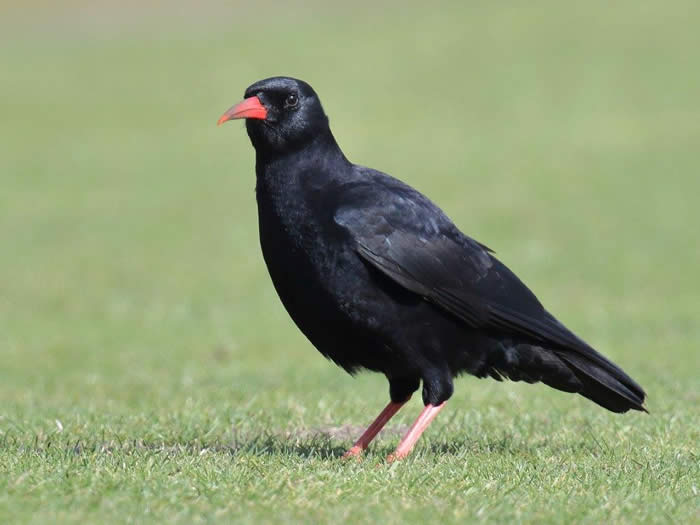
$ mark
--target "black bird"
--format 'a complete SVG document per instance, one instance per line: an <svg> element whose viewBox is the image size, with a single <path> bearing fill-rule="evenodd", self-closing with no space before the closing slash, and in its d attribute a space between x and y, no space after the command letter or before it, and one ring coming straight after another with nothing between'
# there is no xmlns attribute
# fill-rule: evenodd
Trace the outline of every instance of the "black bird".
<svg viewBox="0 0 700 525"><path fill-rule="evenodd" d="M359 455L379 431L421 385L425 408L388 460L406 457L419 437L453 393L453 378L462 373L531 383L542 382L561 391L578 393L612 412L644 411L645 391L621 369L575 335L546 310L532 292L487 247L462 233L436 204L410 186L382 172L354 164L345 157L330 130L328 119L314 90L305 82L285 76L258 81L246 89L243 101L229 109L218 122L244 118L248 134L256 153L256 188L261 249L275 289L293 321L319 351L350 373L364 368L382 373L388 378L391 401L345 456Z"/></svg>

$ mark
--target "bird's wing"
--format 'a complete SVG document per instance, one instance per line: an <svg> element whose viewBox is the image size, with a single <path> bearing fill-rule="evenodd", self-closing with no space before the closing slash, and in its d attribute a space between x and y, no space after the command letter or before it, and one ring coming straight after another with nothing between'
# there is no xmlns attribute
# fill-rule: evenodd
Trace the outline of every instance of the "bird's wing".
<svg viewBox="0 0 700 525"><path fill-rule="evenodd" d="M561 348L575 349L596 361L600 358L607 364L606 360L549 314L530 290L484 246L461 233L439 208L420 193L394 179L384 176L366 184L360 184L347 191L333 214L335 222L349 233L357 253L372 266L403 287L419 295L460 319L469 326L501 333L524 336L531 340Z"/></svg>
<svg viewBox="0 0 700 525"><path fill-rule="evenodd" d="M585 387L581 394L614 411L623 412L630 408L641 410L645 395L644 390L616 365L597 352L548 313L530 290L484 246L461 233L439 208L421 194L401 182L373 171L368 181L343 192L334 213L335 223L344 229L359 256L371 266L400 285L462 320L466 325L492 333L518 338L550 350L561 360Z"/></svg>

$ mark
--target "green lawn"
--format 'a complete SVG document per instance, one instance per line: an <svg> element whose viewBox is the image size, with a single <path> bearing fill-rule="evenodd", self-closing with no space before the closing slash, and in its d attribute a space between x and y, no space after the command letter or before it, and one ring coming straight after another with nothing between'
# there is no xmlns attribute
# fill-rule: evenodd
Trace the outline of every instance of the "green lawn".
<svg viewBox="0 0 700 525"><path fill-rule="evenodd" d="M0 9L0 523L358 522L700 523L698 443L700 439L700 43L698 2L487 3L446 6L356 3L355 7L200 4L102 5L72 0L60 8L37 0ZM622 366L647 389L649 414L614 415L581 398L538 386L460 378L454 396L407 461L388 465L383 461L420 409L418 395L395 419L360 464L338 458L389 399L385 378L367 374L352 378L322 358L296 330L279 303L266 274L258 246L253 152L241 124L216 128L215 121L254 80L284 73L308 80L319 92L339 141L350 159L398 175L436 200L466 232L492 247L566 324Z"/></svg>

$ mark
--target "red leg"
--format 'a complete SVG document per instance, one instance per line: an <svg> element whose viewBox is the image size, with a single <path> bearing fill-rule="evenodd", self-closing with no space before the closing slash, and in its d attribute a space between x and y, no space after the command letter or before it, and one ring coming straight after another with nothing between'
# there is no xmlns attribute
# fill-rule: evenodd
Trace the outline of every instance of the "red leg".
<svg viewBox="0 0 700 525"><path fill-rule="evenodd" d="M403 402L399 403L390 402L371 424L353 446L345 453L343 457L346 458L360 455L367 447L385 425L399 410L410 398L410 397Z"/></svg>
<svg viewBox="0 0 700 525"><path fill-rule="evenodd" d="M426 405L422 412L402 439L396 449L394 453L388 456L387 461L390 462L404 458L410 453L418 439L424 431L444 406L446 402L436 406L430 404Z"/></svg>

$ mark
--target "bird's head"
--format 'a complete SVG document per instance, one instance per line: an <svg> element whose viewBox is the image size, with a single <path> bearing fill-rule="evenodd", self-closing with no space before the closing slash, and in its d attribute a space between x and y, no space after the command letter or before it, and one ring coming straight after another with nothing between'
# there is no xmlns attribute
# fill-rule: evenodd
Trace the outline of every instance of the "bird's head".
<svg viewBox="0 0 700 525"><path fill-rule="evenodd" d="M235 119L246 119L247 132L255 149L260 153L277 154L301 149L308 143L329 132L328 119L315 92L306 82L288 77L272 77L255 83L247 88L244 95L244 100L230 108L220 117L218 124Z"/></svg>

